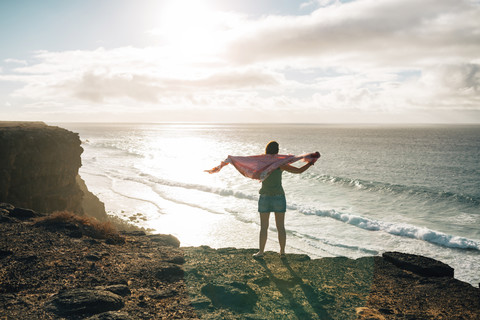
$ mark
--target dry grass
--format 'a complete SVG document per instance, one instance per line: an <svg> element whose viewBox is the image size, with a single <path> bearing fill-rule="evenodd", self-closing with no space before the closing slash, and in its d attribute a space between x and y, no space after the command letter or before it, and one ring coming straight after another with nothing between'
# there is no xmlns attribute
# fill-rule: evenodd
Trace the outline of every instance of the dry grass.
<svg viewBox="0 0 480 320"><path fill-rule="evenodd" d="M68 211L57 211L47 216L36 219L35 224L41 226L51 229L63 229L78 230L84 235L98 239L106 239L111 241L114 243L124 243L125 239L118 232L114 225L110 222L100 222L95 218L87 216L80 216Z"/></svg>

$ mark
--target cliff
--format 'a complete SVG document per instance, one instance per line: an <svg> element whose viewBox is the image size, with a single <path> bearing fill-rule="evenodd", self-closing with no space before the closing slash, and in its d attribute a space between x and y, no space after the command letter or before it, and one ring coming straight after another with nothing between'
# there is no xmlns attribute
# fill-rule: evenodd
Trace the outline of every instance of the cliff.
<svg viewBox="0 0 480 320"><path fill-rule="evenodd" d="M106 219L104 206L94 195L90 193L81 179L78 175L78 171L81 165L81 155L83 151L78 134L59 127L49 126L41 122L0 122L0 201L10 203L18 207L28 208L40 212L50 212L62 210L67 210L80 214L86 213L102 220Z"/></svg>

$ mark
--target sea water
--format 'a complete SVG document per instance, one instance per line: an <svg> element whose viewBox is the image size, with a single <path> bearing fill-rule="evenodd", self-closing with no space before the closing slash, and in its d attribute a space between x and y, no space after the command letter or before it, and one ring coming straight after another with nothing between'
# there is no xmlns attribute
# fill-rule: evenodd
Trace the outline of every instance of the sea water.
<svg viewBox="0 0 480 320"><path fill-rule="evenodd" d="M183 246L207 245L213 247L257 248L259 224L257 209L259 182L244 177L230 165L213 175L203 171L216 166L229 155L251 155L262 154L267 143L272 140L279 141L281 154L300 154L317 151L321 153L321 159L303 174L283 173L283 183L287 198L286 228L287 232L287 252L306 253L313 258L343 256L354 258L381 254L386 251L397 251L423 255L440 260L455 268L455 277L478 287L480 279L480 126L391 126L240 124L69 124L60 125L80 134L83 148L81 174L91 191L105 203L107 212L155 232L173 234L179 238ZM278 251L275 224L272 216L266 250Z"/></svg>

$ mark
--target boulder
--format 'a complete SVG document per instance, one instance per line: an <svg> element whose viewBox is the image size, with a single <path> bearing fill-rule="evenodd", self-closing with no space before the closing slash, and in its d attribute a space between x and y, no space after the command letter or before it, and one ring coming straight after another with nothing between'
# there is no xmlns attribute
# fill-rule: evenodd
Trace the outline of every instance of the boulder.
<svg viewBox="0 0 480 320"><path fill-rule="evenodd" d="M155 234L153 235L148 235L147 237L153 242L159 243L160 245L165 246L169 246L178 248L180 246L180 242L177 238L170 234Z"/></svg>
<svg viewBox="0 0 480 320"><path fill-rule="evenodd" d="M11 217L16 218L20 220L25 220L37 217L42 216L42 215L34 211L29 209L19 208L14 208L9 214Z"/></svg>
<svg viewBox="0 0 480 320"><path fill-rule="evenodd" d="M99 286L94 289L109 291L123 297L131 295L131 291L127 285L123 284L114 284L116 285L100 286Z"/></svg>
<svg viewBox="0 0 480 320"><path fill-rule="evenodd" d="M386 252L381 256L387 261L402 269L407 270L422 276L427 277L445 277L454 278L454 269L446 264L440 261L430 258L418 255L395 252Z"/></svg>
<svg viewBox="0 0 480 320"><path fill-rule="evenodd" d="M120 296L109 291L101 290L83 289L74 289L62 291L55 295L47 305L48 310L59 315L89 315L97 314L109 311L115 311L123 308L124 302Z"/></svg>

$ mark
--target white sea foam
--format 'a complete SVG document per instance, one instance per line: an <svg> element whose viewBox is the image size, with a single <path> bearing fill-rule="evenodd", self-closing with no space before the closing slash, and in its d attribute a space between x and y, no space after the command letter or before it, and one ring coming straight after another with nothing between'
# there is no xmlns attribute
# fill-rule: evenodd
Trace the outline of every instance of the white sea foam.
<svg viewBox="0 0 480 320"><path fill-rule="evenodd" d="M303 209L297 208L301 213L308 215L313 215L332 218L339 221L370 231L382 231L393 235L421 240L438 245L451 248L464 249L480 250L480 241L470 239L458 236L450 235L423 227L420 227L406 224L394 223L376 220L352 214L339 212L333 209L328 210L308 209Z"/></svg>
<svg viewBox="0 0 480 320"><path fill-rule="evenodd" d="M365 217L332 209L304 208L295 204L288 204L288 210L296 210L306 215L313 215L331 218L351 225L359 228L371 231L382 231L397 236L421 240L434 244L450 248L480 250L480 241L473 240L458 236L446 234L439 231L431 230L427 228L406 224L386 222ZM226 197L233 197L239 199L258 200L258 196L228 189L218 188L196 184L185 183L158 178L141 172L140 177L126 177L123 179L143 183L149 183L152 187L155 185L162 185L172 187L195 190L215 194ZM191 204L193 206L215 213L220 213L202 206ZM174 198L166 198L169 200L188 205L191 205L184 201L175 200Z"/></svg>

